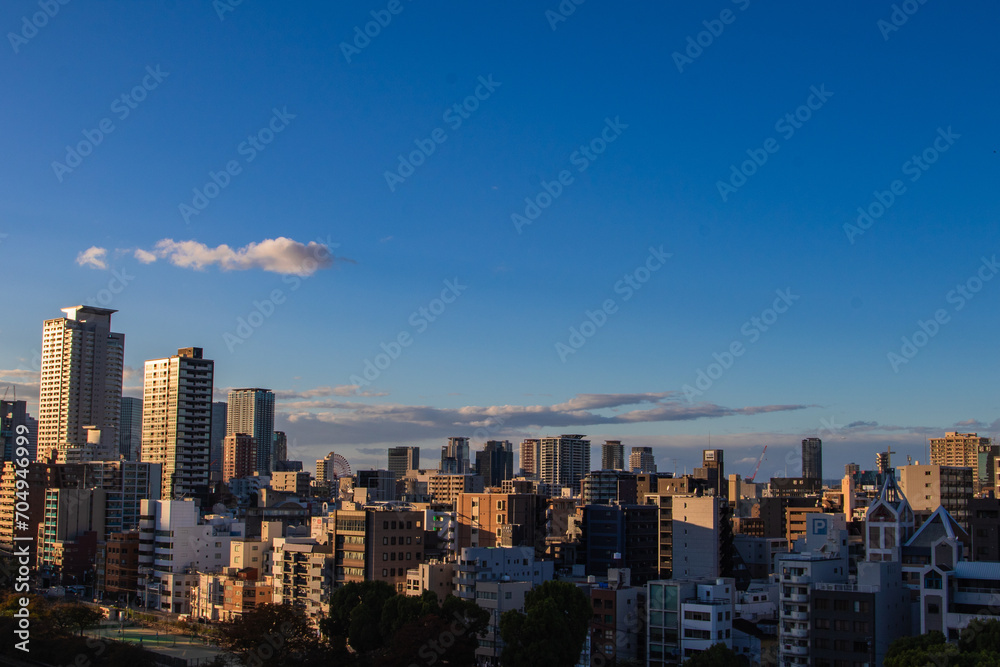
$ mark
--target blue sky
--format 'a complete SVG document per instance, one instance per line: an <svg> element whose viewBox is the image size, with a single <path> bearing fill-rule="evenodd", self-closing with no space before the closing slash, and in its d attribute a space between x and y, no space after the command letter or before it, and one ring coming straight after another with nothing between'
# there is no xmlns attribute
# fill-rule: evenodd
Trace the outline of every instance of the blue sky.
<svg viewBox="0 0 1000 667"><path fill-rule="evenodd" d="M0 7L0 84L8 96L0 111L0 254L8 279L0 338L0 379L36 400L41 321L83 301L118 309L114 328L125 333L128 367L194 344L216 360L217 387L266 386L279 391L279 423L290 435L290 452L308 462L334 449L358 467L377 465L389 444L421 444L429 462L447 435L525 436L569 432L654 446L662 468L691 469L708 443L726 448L731 471L749 473L763 443L771 446L762 474L796 474L795 446L804 436L824 437L826 477L854 460L869 468L884 447L926 460L926 439L947 430L999 431L1000 406L986 379L998 372L995 337L1000 280L992 281L997 251L998 92L990 76L1000 55L993 32L1000 9L989 3L927 4L857 3L852 7L722 1L683 7L585 2L558 22L554 1L443 6L417 1L364 3L73 3L49 7L18 0ZM903 343L938 313L937 330L910 351ZM367 43L354 38L374 16L390 19ZM875 212L894 199L865 229L850 230L860 207ZM399 336L411 342L393 359L376 357ZM744 346L727 369L710 367L735 344ZM67 149L101 138L78 164ZM212 199L197 200L214 173L222 186ZM423 145L412 173L399 165ZM139 394L139 376L128 376L125 393ZM383 364L362 385L367 361ZM781 290L785 312L768 314ZM547 204L535 218L525 198Z"/></svg>

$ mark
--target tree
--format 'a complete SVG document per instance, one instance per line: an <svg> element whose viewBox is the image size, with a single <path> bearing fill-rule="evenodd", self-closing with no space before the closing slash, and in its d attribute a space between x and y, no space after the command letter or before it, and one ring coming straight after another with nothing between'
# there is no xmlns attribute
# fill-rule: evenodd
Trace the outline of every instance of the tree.
<svg viewBox="0 0 1000 667"><path fill-rule="evenodd" d="M382 581L350 582L334 592L331 598L329 617L321 622L321 632L328 637L344 637L352 649L360 653L366 653L387 645L388 639L382 633L382 614L385 603L396 594L392 586Z"/></svg>
<svg viewBox="0 0 1000 667"><path fill-rule="evenodd" d="M506 667L572 667L578 661L587 633L592 612L591 602L577 586L566 582L548 581L527 593L525 597L525 613L514 610L503 613L500 624L501 635L505 645L500 662Z"/></svg>
<svg viewBox="0 0 1000 667"><path fill-rule="evenodd" d="M683 667L731 667L745 664L746 660L722 643L716 643L704 651L697 653L683 663Z"/></svg>
<svg viewBox="0 0 1000 667"><path fill-rule="evenodd" d="M347 661L346 648L329 642L321 641L315 634L304 613L299 608L283 604L265 604L257 607L231 622L220 624L219 643L225 650L238 656L242 662L257 665L269 665L304 664L308 660L312 664L321 664L324 660L342 665Z"/></svg>
<svg viewBox="0 0 1000 667"><path fill-rule="evenodd" d="M1000 653L1000 621L977 618L971 621L967 627L962 630L959 640L959 646L963 652Z"/></svg>

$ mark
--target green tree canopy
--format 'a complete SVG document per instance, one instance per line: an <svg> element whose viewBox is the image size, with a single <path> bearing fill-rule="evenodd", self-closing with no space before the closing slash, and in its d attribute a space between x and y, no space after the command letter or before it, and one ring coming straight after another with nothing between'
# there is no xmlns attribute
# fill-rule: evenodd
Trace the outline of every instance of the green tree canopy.
<svg viewBox="0 0 1000 667"><path fill-rule="evenodd" d="M513 610L504 613L500 622L501 635L505 645L500 662L506 667L571 667L576 664L584 644L592 613L592 607L590 601L580 588L570 583L557 581L548 581L525 594L525 613Z"/></svg>
<svg viewBox="0 0 1000 667"><path fill-rule="evenodd" d="M321 664L325 661L331 661L335 664L344 664L348 657L345 646L332 642L321 641L316 635L303 612L298 608L284 604L263 604L245 613L235 621L220 624L219 643L225 650L238 656L243 663L278 666L292 664Z"/></svg>

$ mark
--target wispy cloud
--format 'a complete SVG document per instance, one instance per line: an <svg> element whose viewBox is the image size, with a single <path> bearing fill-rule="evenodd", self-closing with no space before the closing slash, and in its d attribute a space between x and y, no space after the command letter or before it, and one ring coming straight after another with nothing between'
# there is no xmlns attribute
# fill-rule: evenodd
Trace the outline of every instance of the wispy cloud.
<svg viewBox="0 0 1000 667"><path fill-rule="evenodd" d="M84 267L102 270L106 270L108 266L106 261L107 249L95 246L93 246L79 253L75 260L78 265Z"/></svg>
<svg viewBox="0 0 1000 667"><path fill-rule="evenodd" d="M276 400L288 401L298 399L307 399L333 396L350 397L354 396L369 397L378 397L387 396L389 392L379 392L361 391L359 385L340 385L336 386L322 386L306 390L274 390Z"/></svg>
<svg viewBox="0 0 1000 667"><path fill-rule="evenodd" d="M224 271L238 271L256 269L287 275L310 276L318 270L331 268L335 262L354 263L351 259L335 257L327 244L317 242L301 243L285 237L258 241L236 249L224 244L212 247L194 240L177 241L173 239L162 239L150 250L138 249L134 251L135 258L146 265L163 258L177 267L201 270L215 265Z"/></svg>
<svg viewBox="0 0 1000 667"><path fill-rule="evenodd" d="M499 433L526 429L571 428L576 429L604 425L683 421L806 409L809 405L772 405L731 408L708 403L689 405L679 392L632 394L581 394L568 401L553 405L536 405L468 406L457 408L442 408L393 404L371 404L332 400L309 396L283 403L280 408L292 422L319 422L327 427L332 440L360 444L443 437L468 433L483 427ZM636 408L616 414L615 410L626 406Z"/></svg>

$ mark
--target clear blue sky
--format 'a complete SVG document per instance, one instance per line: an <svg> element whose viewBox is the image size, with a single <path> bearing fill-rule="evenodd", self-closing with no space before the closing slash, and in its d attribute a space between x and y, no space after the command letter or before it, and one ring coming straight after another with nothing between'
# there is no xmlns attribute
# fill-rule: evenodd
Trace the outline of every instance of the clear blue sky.
<svg viewBox="0 0 1000 667"><path fill-rule="evenodd" d="M83 301L118 309L114 328L125 333L128 367L194 344L216 361L217 387L264 386L279 390L279 424L289 433L291 454L308 462L335 449L359 468L384 463L384 446L420 443L428 465L448 434L510 438L567 432L654 446L662 468L691 468L708 442L726 448L731 471L748 474L762 444L771 444L762 474L797 473L793 448L803 436L823 436L827 478L853 460L868 468L884 446L926 460L926 437L959 428L993 434L1000 407L990 381L997 373L996 337L1000 280L987 280L970 299L948 292L997 270L981 261L1000 252L998 238L997 5L927 2L902 21L889 2L804 7L798 3L716 2L683 7L585 2L563 21L552 19L557 3L303 2L183 3L71 2L44 18L37 2L15 0L0 6L0 83L6 98L0 110L0 260L7 276L0 336L0 378L36 400L41 321ZM893 203L861 233L843 229L898 179ZM943 323L905 363L889 359L939 309ZM237 344L238 324L276 289L282 302ZM794 295L766 331L752 322L775 303L777 289ZM571 340L571 329L611 301L592 337ZM559 195L528 225L525 198L549 204L543 182ZM399 164L417 145L435 147L411 173ZM390 363L375 357L400 334L411 343ZM387 23L367 42L353 42L375 11ZM709 366L735 343L744 348L723 373ZM212 172L226 185L211 200L196 200ZM368 360L386 365L370 384L356 387ZM730 171L755 155L760 163L743 182ZM78 162L66 149L99 137L101 141ZM125 392L139 396L140 377L131 374ZM718 378L698 389L699 369ZM926 150L934 164L906 163ZM421 307L440 311L433 322L418 313ZM623 277L648 280L632 290Z"/></svg>

